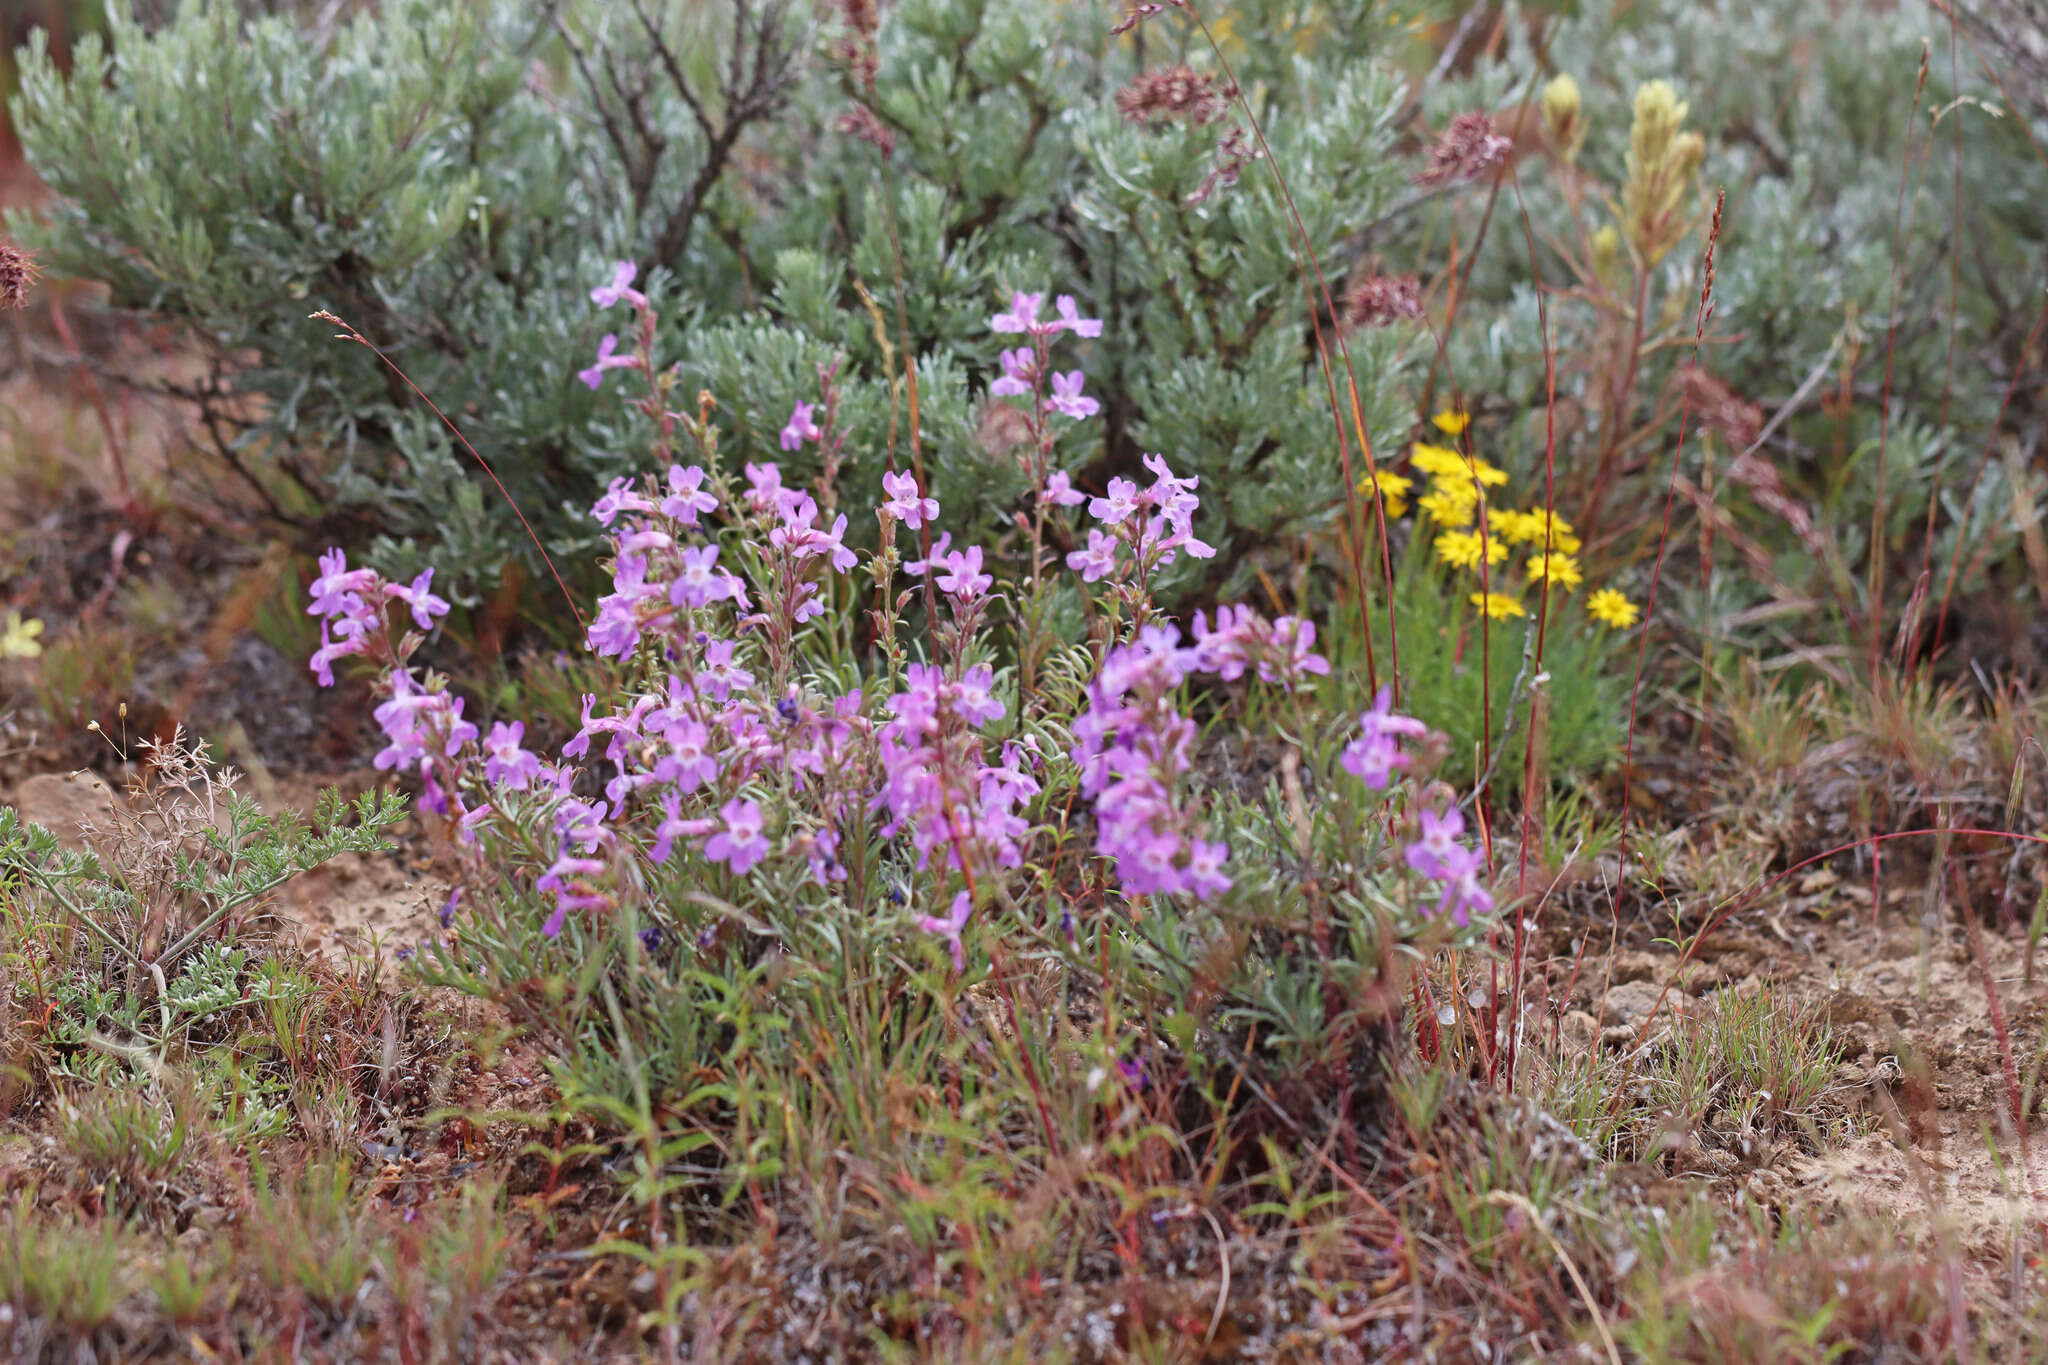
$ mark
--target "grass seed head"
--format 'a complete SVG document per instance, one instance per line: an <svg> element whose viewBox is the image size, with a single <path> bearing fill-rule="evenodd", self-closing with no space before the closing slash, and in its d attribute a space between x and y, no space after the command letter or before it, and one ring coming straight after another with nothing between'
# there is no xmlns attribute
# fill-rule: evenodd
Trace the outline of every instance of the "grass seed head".
<svg viewBox="0 0 2048 1365"><path fill-rule="evenodd" d="M28 250L5 238L0 238L0 311L25 309L28 294L39 273L34 257Z"/></svg>

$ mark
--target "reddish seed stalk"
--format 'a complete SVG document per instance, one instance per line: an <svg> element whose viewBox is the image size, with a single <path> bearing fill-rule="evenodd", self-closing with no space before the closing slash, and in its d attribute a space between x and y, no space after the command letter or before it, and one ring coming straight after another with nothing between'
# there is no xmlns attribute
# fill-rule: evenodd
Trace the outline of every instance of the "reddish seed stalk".
<svg viewBox="0 0 2048 1365"><path fill-rule="evenodd" d="M1536 804L1535 771L1536 720L1540 700L1552 576L1546 571L1540 594L1533 670L1536 680L1530 688L1529 717L1526 729L1520 838L1518 846L1516 892L1517 901L1526 893L1529 847ZM1545 372L1545 518L1554 517L1554 490L1556 439L1556 352L1548 331L1547 305L1532 226L1516 173L1514 180L1516 204L1523 227L1535 289ZM1518 906L1513 927L1513 959L1510 977L1510 1019L1518 1022L1522 1018L1527 913ZM1519 1028L1511 1023L1507 1061L1507 1087L1513 1090L1518 1054ZM1540 545L1546 556L1551 552L1549 521Z"/></svg>
<svg viewBox="0 0 2048 1365"><path fill-rule="evenodd" d="M1867 572L1869 678L1874 688L1882 656L1881 627L1883 613L1884 527L1890 398L1894 376L1903 238L1911 227L1905 201L1912 160L1914 123L1928 77L1930 51L1924 40L1914 94L1905 127L1898 195L1895 206L1884 378L1880 399L1880 431Z"/></svg>
<svg viewBox="0 0 2048 1365"><path fill-rule="evenodd" d="M1393 573L1384 513L1384 500L1378 491L1376 462L1359 400L1355 370L1341 328L1333 325L1339 314L1304 222L1259 121L1212 32L1192 4L1182 3L1218 62L1275 181L1301 254L1296 266L1309 300L1309 314L1317 354L1325 381L1345 489L1347 556L1354 590L1358 600L1365 645L1369 690L1378 691L1378 676L1370 607L1365 584L1362 540L1365 530L1359 513L1358 492L1329 347L1323 335L1322 310L1329 312L1345 369L1352 422L1370 476L1374 479L1379 537L1388 601L1390 684L1398 701L1400 682L1399 655L1393 595Z"/></svg>
<svg viewBox="0 0 2048 1365"><path fill-rule="evenodd" d="M487 474L517 518L543 560L580 626L587 628L587 622L544 546L516 501L505 487L494 469L439 407L395 362L348 323L329 311L323 310L310 315L313 319L325 321L342 329L335 338L354 342L369 350L427 406Z"/></svg>
<svg viewBox="0 0 2048 1365"><path fill-rule="evenodd" d="M1673 507L1691 409L1692 393L1688 387L1683 398L1677 443L1672 456L1671 474L1651 579L1639 635L1639 648L1632 681L1625 750L1616 878L1611 903L1611 914L1618 924L1620 888L1627 861L1634 740L1639 713L1640 687L1647 651L1647 640L1654 614L1656 597L1669 539ZM1696 365L1707 319L1711 316L1715 254L1722 226L1726 188L1718 192L1704 257L1704 275L1691 362Z"/></svg>

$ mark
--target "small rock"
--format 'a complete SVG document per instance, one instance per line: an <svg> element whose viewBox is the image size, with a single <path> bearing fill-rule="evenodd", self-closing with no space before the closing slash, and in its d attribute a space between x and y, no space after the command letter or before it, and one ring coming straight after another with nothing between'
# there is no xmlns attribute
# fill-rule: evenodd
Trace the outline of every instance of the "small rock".
<svg viewBox="0 0 2048 1365"><path fill-rule="evenodd" d="M1843 1057L1853 1059L1877 1055L1880 1041L1876 1032L1869 1024L1859 1020L1838 1029L1836 1036Z"/></svg>
<svg viewBox="0 0 2048 1365"><path fill-rule="evenodd" d="M1592 1049L1599 1035L1600 1030L1598 1022L1592 1015L1584 1011L1574 1010L1565 1014L1559 1022L1559 1034L1562 1045L1567 1052L1574 1055L1583 1055Z"/></svg>
<svg viewBox="0 0 2048 1365"><path fill-rule="evenodd" d="M1600 1031L1599 1042L1603 1048L1627 1048L1637 1041L1637 1031L1633 1026L1624 1024L1609 1025Z"/></svg>
<svg viewBox="0 0 2048 1365"><path fill-rule="evenodd" d="M1895 1030L1899 1023L1893 1010L1882 1001L1848 988L1839 988L1830 992L1822 1003L1821 1011L1824 1022L1837 1027L1862 1024L1879 1031Z"/></svg>
<svg viewBox="0 0 2048 1365"><path fill-rule="evenodd" d="M1640 1025L1658 1006L1658 1000L1666 994L1660 984L1650 980L1636 980L1612 987L1605 995L1603 1014L1608 1023L1634 1027ZM1680 994L1674 989L1662 1008L1669 1011Z"/></svg>
<svg viewBox="0 0 2048 1365"><path fill-rule="evenodd" d="M1661 978L1669 963L1668 956L1642 951L1625 950L1615 953L1609 964L1609 980L1616 985L1654 978Z"/></svg>
<svg viewBox="0 0 2048 1365"><path fill-rule="evenodd" d="M104 828L110 823L115 807L114 791L94 773L81 771L70 773L43 774L25 779L16 790L13 803L24 821L46 827L64 846L76 850L85 847L81 828L88 822Z"/></svg>

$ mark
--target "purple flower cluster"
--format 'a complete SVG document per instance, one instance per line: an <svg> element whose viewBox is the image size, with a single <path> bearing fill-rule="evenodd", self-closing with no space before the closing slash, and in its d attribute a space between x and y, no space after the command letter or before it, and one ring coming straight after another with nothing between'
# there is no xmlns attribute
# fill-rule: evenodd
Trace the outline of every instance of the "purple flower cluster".
<svg viewBox="0 0 2048 1365"><path fill-rule="evenodd" d="M334 686L333 663L343 657L370 653L386 634L385 606L394 600L406 604L419 631L431 630L436 618L447 614L451 605L430 591L433 569L428 567L409 584L392 583L368 568L349 569L342 549L333 548L319 558L320 573L311 586L308 614L321 617L321 644L310 660L310 667L322 687ZM392 658L372 658L372 663L389 664Z"/></svg>
<svg viewBox="0 0 2048 1365"><path fill-rule="evenodd" d="M417 767L423 785L420 806L441 816L460 815L466 820L465 829L474 828L469 812L451 811L449 792L441 781L463 749L478 738L477 727L463 718L464 699L450 694L444 686L425 688L414 682L408 670L400 666L390 677L391 696L374 709L373 716L386 735L387 745L375 756L374 765L378 770L403 772Z"/></svg>
<svg viewBox="0 0 2048 1365"><path fill-rule="evenodd" d="M717 510L718 498L705 487L706 475L699 466L671 466L662 484L651 485L620 477L591 508L591 516L602 526L614 528L613 591L601 598L587 634L590 647L601 656L630 657L647 631L661 628L681 615L728 600L743 608L748 597L742 580L717 566L718 546L684 544L689 531L699 526L700 515Z"/></svg>
<svg viewBox="0 0 2048 1365"><path fill-rule="evenodd" d="M1234 682L1251 669L1261 681L1291 690L1304 684L1309 677L1329 674L1329 661L1312 651L1318 633L1312 621L1285 615L1269 623L1249 607L1218 607L1213 628L1202 611L1196 613L1193 625L1199 668Z"/></svg>
<svg viewBox="0 0 2048 1365"><path fill-rule="evenodd" d="M1382 790L1388 786L1396 772L1409 766L1410 758L1399 748L1403 737L1420 737L1428 732L1420 720L1391 713L1391 690L1383 687L1376 696L1373 708L1360 714L1360 734L1347 745L1340 756L1341 766L1371 789Z"/></svg>
<svg viewBox="0 0 2048 1365"><path fill-rule="evenodd" d="M1038 341L1068 331L1079 337L1091 339L1101 336L1102 324L1098 319L1081 318L1075 299L1069 295L1058 295L1055 306L1056 317L1048 319L1041 317L1044 294L1014 292L1009 309L992 316L989 323L991 330L1000 334L1024 334Z"/></svg>
<svg viewBox="0 0 2048 1365"><path fill-rule="evenodd" d="M992 868L1017 866L1023 861L1018 842L1029 827L1018 810L1041 789L1027 769L1034 754L1020 743L1005 745L1001 764L987 764L980 730L1002 718L1006 709L992 694L993 672L983 665L949 679L937 665L911 664L906 671L905 689L888 700L891 719L879 730L880 787L873 800L874 809L888 816L880 834L886 838L908 830L921 869L938 853L942 866L979 873Z"/></svg>
<svg viewBox="0 0 2048 1365"><path fill-rule="evenodd" d="M1495 902L1485 883L1485 861L1481 853L1460 841L1465 826L1458 808L1448 805L1441 813L1425 810L1420 816L1420 837L1403 851L1408 866L1443 886L1436 913L1449 912L1460 927L1469 924L1470 914L1491 912ZM1397 772L1410 767L1411 757L1401 750L1402 739L1421 737L1428 732L1421 721L1392 712L1390 690L1380 690L1372 708L1360 714L1360 732L1340 754L1340 765L1371 789L1386 789Z"/></svg>
<svg viewBox="0 0 2048 1365"><path fill-rule="evenodd" d="M1087 546L1068 553L1066 565L1091 583L1107 578L1142 592L1153 576L1184 552L1195 558L1213 558L1215 549L1192 534L1192 516L1200 501L1194 492L1199 478L1174 476L1161 455L1147 454L1143 462L1155 479L1147 489L1126 478L1110 479L1105 495L1089 500L1088 512L1102 527L1089 529Z"/></svg>
<svg viewBox="0 0 2048 1365"><path fill-rule="evenodd" d="M1177 792L1192 762L1195 725L1176 705L1172 695L1201 664L1199 650L1182 647L1177 627L1149 624L1130 643L1113 648L1087 691L1087 709L1074 721L1072 758L1080 768L1082 793L1095 801L1098 853L1115 860L1120 883L1128 894L1168 895L1185 892L1200 900L1229 889L1233 881L1224 872L1228 846L1201 838L1199 827L1179 802Z"/></svg>
<svg viewBox="0 0 2048 1365"><path fill-rule="evenodd" d="M1050 508L1077 505L1084 497L1072 490L1069 475L1053 466L1053 449L1059 434L1050 419L1054 414L1078 422L1097 415L1101 403L1084 393L1085 373L1079 366L1063 373L1052 368L1052 342L1063 333L1086 340L1101 337L1101 320L1082 317L1073 297L1058 295L1053 318L1042 318L1044 294L1014 293L1009 308L990 317L990 329L1000 335L1022 335L1025 345L1001 350L998 359L1001 374L988 386L991 398L1023 398L1030 401L1022 411L1028 442L1027 471L1037 498L1032 557L1036 585L1046 514Z"/></svg>
<svg viewBox="0 0 2048 1365"><path fill-rule="evenodd" d="M1405 849L1405 860L1411 868L1442 884L1442 894L1435 913L1449 912L1457 925L1467 926L1471 912L1486 913L1494 909L1494 900L1485 883L1485 860L1478 851L1459 841L1465 826L1457 807L1448 806L1441 814L1425 810L1420 817L1420 838Z"/></svg>
<svg viewBox="0 0 2048 1365"><path fill-rule="evenodd" d="M652 311L647 296L631 287L637 275L637 268L632 262L617 262L612 280L589 291L591 302L601 308L612 308L623 301L633 307L647 323L651 323ZM600 340L597 358L594 364L578 373L578 379L594 391L602 385L604 374L610 370L642 368L642 359L635 353L618 354L619 336L608 332ZM643 329L651 332L651 324Z"/></svg>
<svg viewBox="0 0 2048 1365"><path fill-rule="evenodd" d="M465 810L449 795L459 755L478 738L478 729L463 717L464 700L448 691L444 679L416 680L405 663L421 638L411 633L396 641L391 638L390 603L402 603L419 633L428 631L451 607L431 591L432 569L425 570L408 584L388 581L371 568L348 568L343 550L335 547L319 558L320 573L311 586L308 612L321 617L321 644L309 662L320 686L334 686L333 663L356 654L384 668L387 697L372 712L387 741L373 761L379 771L418 771L422 785L421 808L459 821L466 835L489 809Z"/></svg>
<svg viewBox="0 0 2048 1365"><path fill-rule="evenodd" d="M404 585L349 566L339 549L322 558L310 610L323 621L313 671L331 685L335 660L357 654L383 674L381 769L419 774L422 806L454 823L470 858L528 856L536 889L553 901L542 932L615 905L622 888L683 856L737 879L781 863L858 897L891 857L916 865L917 898L948 910L916 919L962 970L976 891L1025 864L1048 759L1026 732L1000 742L989 734L1008 714L976 628L1000 597L990 556L936 528L941 508L913 472L888 471L876 510L886 545L899 525L921 533L922 552L900 568L946 599L950 619L934 622L929 662L895 643L893 613L877 612L887 687L867 693L805 663L830 601L846 602L859 560L834 497L842 432L832 366L822 366L819 402L797 402L777 439L785 452L818 445L820 475L807 487L787 486L776 463L720 468L707 414L693 428L703 463L674 462L667 425L652 474L616 479L589 510L609 540L611 583L586 631L589 649L631 682L613 697L583 696L580 725L552 762L527 747L523 723L495 722L484 736L440 678L416 675L407 662L449 604L431 592L431 571ZM1093 803L1097 847L1128 894L1210 899L1233 888L1226 843L1211 839L1189 787L1197 729L1176 698L1197 673L1299 691L1330 671L1311 621L1228 606L1194 617L1192 643L1151 608L1151 579L1179 556L1215 554L1193 531L1197 482L1148 454L1149 487L1120 477L1092 500L1051 462L1056 416L1079 421L1098 413L1079 370L1053 371L1052 340L1102 334L1067 295L1044 317L1044 296L1018 293L990 327L1026 343L1003 353L993 396L1030 398L1021 418L1034 434L1031 593L1039 592L1046 518L1084 505L1094 525L1067 565L1134 609L1105 615L1112 634L1071 732L1081 794ZM1463 822L1454 808L1427 814L1407 864L1444 887L1439 909L1460 921L1491 907L1480 857L1459 840ZM1423 730L1380 695L1341 762L1367 785L1384 789L1409 762L1400 744ZM655 318L628 262L590 295L599 308L628 303L640 313L637 355L622 358L611 335L584 379L595 388L609 368L648 368ZM649 375L644 409L666 422L671 375ZM892 546L872 564L885 603L898 558Z"/></svg>
<svg viewBox="0 0 2048 1365"><path fill-rule="evenodd" d="M964 971L965 961L962 933L971 914L972 904L969 893L962 891L956 895L947 916L925 916L920 921L919 928L925 932L938 935L947 946L956 972Z"/></svg>

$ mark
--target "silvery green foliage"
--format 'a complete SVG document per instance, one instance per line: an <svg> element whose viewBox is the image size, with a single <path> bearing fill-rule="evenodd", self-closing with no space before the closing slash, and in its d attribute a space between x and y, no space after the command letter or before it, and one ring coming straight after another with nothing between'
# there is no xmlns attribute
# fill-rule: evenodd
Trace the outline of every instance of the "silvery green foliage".
<svg viewBox="0 0 2048 1365"><path fill-rule="evenodd" d="M435 562L472 601L508 557L526 554L512 513L432 415L366 352L339 344L306 314L329 307L379 343L472 438L555 549L583 549L574 516L609 479L634 468L648 440L635 375L613 375L595 397L573 377L625 315L602 316L585 297L616 257L635 260L665 319L659 360L716 398L726 459L783 459L775 433L835 356L851 440L842 498L850 506L875 494L886 458L909 459L908 394L891 380L877 329L917 355L921 453L955 534L986 539L1005 525L1022 483L984 396L998 347L986 323L1014 290L1071 292L1107 330L1075 355L1105 411L1070 434L1061 456L1094 484L1155 448L1203 478L1219 577L1274 540L1329 522L1344 492L1288 219L1266 165L1250 162L1236 185L1191 204L1237 118L1137 126L1117 115L1113 95L1139 72L1184 60L1221 79L1202 39L1170 10L1127 39L1108 35L1113 16L1087 7L905 0L882 13L872 89L847 67L843 17L744 4L385 4L320 38L278 20L242 22L224 0L190 0L157 32L115 20L107 48L88 38L67 81L39 48L27 52L15 117L33 163L61 197L48 225L19 224L61 271L109 280L117 305L161 310L216 345L229 391L259 399L235 456L285 514L372 522L395 571ZM1406 33L1374 4L1345 0L1310 12L1258 0L1236 8L1224 38L1337 289L1363 227L1387 211L1407 172L1391 151L1403 89L1382 57ZM755 93L719 94L736 27L789 48L787 68L720 161L706 133ZM1395 346L1354 347L1366 420L1393 423ZM891 158L837 128L856 95L895 136ZM694 211L677 242L676 208Z"/></svg>
<svg viewBox="0 0 2048 1365"><path fill-rule="evenodd" d="M441 544L449 561L490 565L504 556L503 509L455 492L470 480L428 413L365 354L348 355L308 313L329 307L385 346L487 451L502 452L514 492L544 504L548 471L576 460L575 433L591 407L572 375L594 338L589 313L559 306L600 264L618 230L579 174L582 135L572 114L531 96L512 7L401 5L344 27L320 50L285 20L239 21L232 5L188 5L153 35L114 14L106 39L84 38L67 81L37 39L25 53L14 117L28 153L57 194L48 225L17 221L59 271L108 281L116 306L151 308L187 323L218 351L218 373L238 396L255 396L261 414L237 434L238 460L274 491L287 471L305 472L337 514L373 513L396 534ZM305 514L306 501L275 490L279 510Z"/></svg>
<svg viewBox="0 0 2048 1365"><path fill-rule="evenodd" d="M1958 548L2009 535L2011 494L1997 460L1969 495L2035 311L2043 239L2048 172L1965 43L1951 68L1949 19L1920 2L1860 12L1853 23L1803 0L1615 5L1600 1L1558 16L1521 15L1504 60L1430 92L1426 107L1435 122L1464 107L1515 108L1560 72L1579 82L1587 134L1577 165L1611 188L1625 182L1634 93L1643 81L1669 79L1707 146L1692 204L1695 228L1656 268L1648 296L1648 336L1668 343L1645 354L1635 389L1637 423L1665 403L1661 435L1638 451L1637 487L1661 500L1677 429L1679 371L1691 358L1707 229L1716 190L1727 190L1704 367L1769 419L1814 380L1761 451L1793 497L1811 507L1839 551L1832 567L1790 539L1774 514L1724 487L1719 496L1743 529L1772 549L1787 581L1826 596L1860 595L1882 444L1892 587L1902 597L1920 563L1929 494L1940 484L1934 564L1945 567ZM1498 458L1520 481L1542 477L1545 434L1543 349L1529 254L1512 189L1504 189L1450 352L1450 373L1508 434ZM1574 515L1572 474L1590 467L1613 374L1600 313L1583 300L1585 240L1616 214L1595 199L1574 217L1551 158L1533 151L1519 158L1519 184L1537 243L1536 266L1547 285L1562 407L1560 511ZM1845 425L1821 410L1852 353L1855 402ZM1880 431L1889 327L1896 322L1889 424ZM1479 206L1469 198L1444 207L1470 234ZM1701 478L1697 411L1682 470ZM1916 151L1900 197L1909 122ZM1962 141L1960 217L1955 182L1957 132ZM1527 147L1542 146L1532 106ZM1914 104L1924 50L1928 82Z"/></svg>

